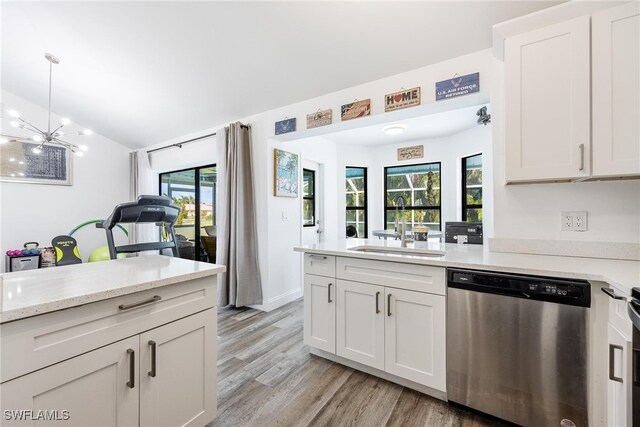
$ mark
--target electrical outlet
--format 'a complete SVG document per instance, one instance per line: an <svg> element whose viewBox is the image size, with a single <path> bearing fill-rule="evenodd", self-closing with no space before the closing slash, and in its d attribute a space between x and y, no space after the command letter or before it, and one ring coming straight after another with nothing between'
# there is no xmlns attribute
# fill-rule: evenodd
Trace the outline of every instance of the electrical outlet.
<svg viewBox="0 0 640 427"><path fill-rule="evenodd" d="M562 213L561 226L561 230L564 231L572 231L573 229L573 216L570 214L572 213L564 212Z"/></svg>
<svg viewBox="0 0 640 427"><path fill-rule="evenodd" d="M587 231L587 212L585 211L581 211L579 212L574 212L573 217L573 231Z"/></svg>
<svg viewBox="0 0 640 427"><path fill-rule="evenodd" d="M587 231L587 211L577 211L573 212L561 212L561 231Z"/></svg>

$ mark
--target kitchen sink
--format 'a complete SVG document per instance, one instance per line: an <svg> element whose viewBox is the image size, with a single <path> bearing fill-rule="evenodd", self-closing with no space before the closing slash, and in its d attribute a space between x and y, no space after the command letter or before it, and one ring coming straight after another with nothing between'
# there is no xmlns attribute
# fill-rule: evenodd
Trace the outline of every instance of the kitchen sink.
<svg viewBox="0 0 640 427"><path fill-rule="evenodd" d="M349 248L349 250L360 252L386 254L405 255L427 257L441 257L445 255L444 251L433 250L417 248L386 247L367 245L360 246Z"/></svg>

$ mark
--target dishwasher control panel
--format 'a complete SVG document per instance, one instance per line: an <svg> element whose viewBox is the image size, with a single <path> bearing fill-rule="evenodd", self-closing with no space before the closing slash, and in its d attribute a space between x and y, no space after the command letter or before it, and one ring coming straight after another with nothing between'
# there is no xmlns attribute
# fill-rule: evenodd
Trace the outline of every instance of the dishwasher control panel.
<svg viewBox="0 0 640 427"><path fill-rule="evenodd" d="M473 291L492 293L515 297L589 307L591 298L590 287L589 283L585 281L566 279L490 272L454 269L448 269L448 287L467 289Z"/></svg>

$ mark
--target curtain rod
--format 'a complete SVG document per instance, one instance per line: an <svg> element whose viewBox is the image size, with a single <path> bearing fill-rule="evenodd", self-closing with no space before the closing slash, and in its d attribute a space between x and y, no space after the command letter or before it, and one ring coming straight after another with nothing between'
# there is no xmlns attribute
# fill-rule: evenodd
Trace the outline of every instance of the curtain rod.
<svg viewBox="0 0 640 427"><path fill-rule="evenodd" d="M218 135L217 134L216 132L209 134L198 137L181 142L158 148L146 151L148 155L154 152L163 150L176 147L182 148L182 145L186 144ZM245 129L249 129L248 125L241 124L241 128Z"/></svg>

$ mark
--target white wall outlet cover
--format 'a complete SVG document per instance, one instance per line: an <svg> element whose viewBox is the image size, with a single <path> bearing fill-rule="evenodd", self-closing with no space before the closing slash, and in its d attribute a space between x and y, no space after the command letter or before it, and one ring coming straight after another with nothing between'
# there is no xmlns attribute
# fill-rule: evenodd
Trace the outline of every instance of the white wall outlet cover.
<svg viewBox="0 0 640 427"><path fill-rule="evenodd" d="M574 212L573 219L573 230L576 231L587 231L587 212L585 211L582 211L578 212Z"/></svg>
<svg viewBox="0 0 640 427"><path fill-rule="evenodd" d="M587 231L587 211L575 211L571 212L561 212L561 231Z"/></svg>

